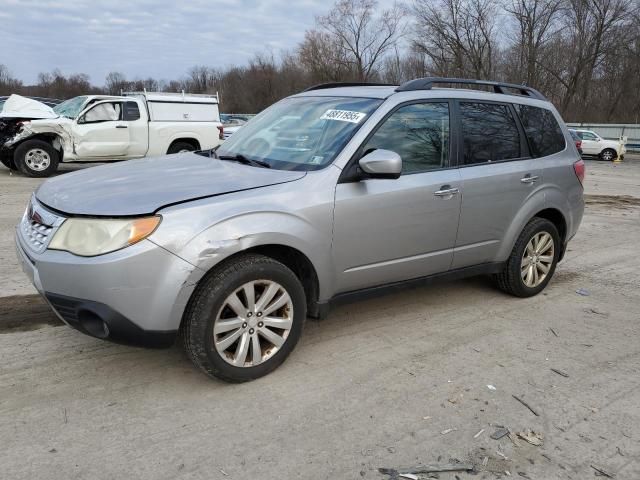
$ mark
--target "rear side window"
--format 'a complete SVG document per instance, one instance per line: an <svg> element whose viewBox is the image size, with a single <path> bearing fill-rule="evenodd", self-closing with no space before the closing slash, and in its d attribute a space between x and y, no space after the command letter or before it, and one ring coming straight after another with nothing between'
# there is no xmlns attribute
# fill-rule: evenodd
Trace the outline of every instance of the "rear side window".
<svg viewBox="0 0 640 480"><path fill-rule="evenodd" d="M136 102L124 102L124 120L129 121L134 121L140 119L140 113L138 105Z"/></svg>
<svg viewBox="0 0 640 480"><path fill-rule="evenodd" d="M514 105L520 118L528 140L532 155L535 157L541 157L553 154L564 150L565 146L565 139L562 131L552 112L546 109L524 105Z"/></svg>
<svg viewBox="0 0 640 480"><path fill-rule="evenodd" d="M463 156L464 164L467 165L520 158L520 137L517 125L508 105L490 103L460 102L460 108L463 142Z"/></svg>

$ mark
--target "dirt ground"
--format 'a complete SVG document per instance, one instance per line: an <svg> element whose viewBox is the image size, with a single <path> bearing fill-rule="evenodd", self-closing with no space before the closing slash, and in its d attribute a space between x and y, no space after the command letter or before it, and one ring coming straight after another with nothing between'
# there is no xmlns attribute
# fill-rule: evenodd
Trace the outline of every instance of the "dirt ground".
<svg viewBox="0 0 640 480"><path fill-rule="evenodd" d="M472 462L478 473L439 473L441 480L470 478L591 479L605 472L618 479L640 479L640 257L636 251L640 232L640 158L630 157L620 165L587 161L587 207L582 226L546 292L532 299L514 299L495 290L482 278L439 284L338 307L325 322L308 322L302 341L288 361L273 374L248 384L230 385L207 379L191 365L179 346L157 351L120 346L95 340L59 324L23 278L13 257L12 232L37 181L0 173L0 479L253 479L383 479L377 468L439 463ZM530 429L542 435L542 445L536 447L517 437L490 438L500 425L515 433Z"/></svg>

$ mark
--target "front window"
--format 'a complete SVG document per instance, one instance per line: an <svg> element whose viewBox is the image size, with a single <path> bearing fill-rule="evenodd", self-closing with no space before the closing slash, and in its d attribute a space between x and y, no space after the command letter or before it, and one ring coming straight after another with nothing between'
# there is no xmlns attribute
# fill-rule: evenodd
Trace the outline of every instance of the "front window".
<svg viewBox="0 0 640 480"><path fill-rule="evenodd" d="M403 106L394 112L378 129L362 148L363 154L379 148L393 151L402 157L402 173L417 173L442 168L448 165L449 141L449 108L448 103L420 103Z"/></svg>
<svg viewBox="0 0 640 480"><path fill-rule="evenodd" d="M383 101L379 99L356 98L350 97L293 97L280 101L257 116L235 133L218 148L216 155L221 156L243 157L268 163L271 168L286 170L300 170L305 171L321 169L331 163L359 128Z"/></svg>
<svg viewBox="0 0 640 480"><path fill-rule="evenodd" d="M59 115L65 117L72 119L76 118L80 112L87 99L87 96L78 96L65 101L53 107L53 111Z"/></svg>

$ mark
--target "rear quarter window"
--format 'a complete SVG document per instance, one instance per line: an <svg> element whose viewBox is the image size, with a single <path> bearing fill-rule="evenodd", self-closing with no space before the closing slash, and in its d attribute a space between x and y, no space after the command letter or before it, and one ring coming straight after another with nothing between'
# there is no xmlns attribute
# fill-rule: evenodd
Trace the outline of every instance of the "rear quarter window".
<svg viewBox="0 0 640 480"><path fill-rule="evenodd" d="M549 110L542 108L525 105L516 104L515 107L523 127L533 156L538 157L548 156L561 151L565 149L565 140L564 135L553 113Z"/></svg>

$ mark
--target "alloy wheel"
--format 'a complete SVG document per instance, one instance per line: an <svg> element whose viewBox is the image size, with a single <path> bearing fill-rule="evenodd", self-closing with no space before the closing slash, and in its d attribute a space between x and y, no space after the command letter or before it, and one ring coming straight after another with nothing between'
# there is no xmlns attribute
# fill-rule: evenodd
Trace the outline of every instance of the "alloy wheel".
<svg viewBox="0 0 640 480"><path fill-rule="evenodd" d="M251 367L261 364L275 355L285 342L292 328L294 311L293 303L289 294L282 285L270 280L255 280L244 284L227 297L216 317L213 328L213 343L218 354L228 363L237 367Z"/></svg>
<svg viewBox="0 0 640 480"><path fill-rule="evenodd" d="M521 277L525 285L530 288L534 288L540 285L546 278L552 266L554 259L554 242L553 237L547 232L543 231L535 234L528 243L523 254L521 265Z"/></svg>

